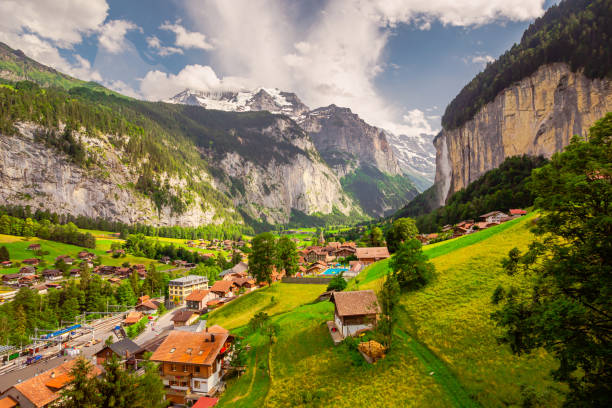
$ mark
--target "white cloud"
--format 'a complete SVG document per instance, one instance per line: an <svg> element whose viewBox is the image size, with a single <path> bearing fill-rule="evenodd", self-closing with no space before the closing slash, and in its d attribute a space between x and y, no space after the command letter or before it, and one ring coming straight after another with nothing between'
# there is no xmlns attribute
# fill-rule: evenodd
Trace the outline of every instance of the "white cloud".
<svg viewBox="0 0 612 408"><path fill-rule="evenodd" d="M103 25L100 31L100 35L98 39L99 45L107 51L113 54L120 54L125 48L125 36L129 30L136 30L143 31L135 24L126 20L111 20Z"/></svg>
<svg viewBox="0 0 612 408"><path fill-rule="evenodd" d="M406 114L410 122L403 121L401 109L389 106L377 91L374 81L386 65L384 51L394 27L400 24L410 24L422 30L429 29L434 21L453 26L476 26L497 21L512 21L532 19L543 14L544 0L340 0L325 2L323 9L306 18L281 0L263 0L256 2L248 0L187 0L188 13L194 24L206 29L206 34L215 38L215 49L212 54L214 65L218 71L249 78L259 86L274 86L295 92L312 107L334 103L349 107L367 121L395 132L428 130L425 124L416 120L412 110Z"/></svg>
<svg viewBox="0 0 612 408"><path fill-rule="evenodd" d="M159 38L155 36L151 36L146 39L149 48L156 50L156 53L162 57L167 56L174 54L183 54L183 50L177 47L163 46Z"/></svg>
<svg viewBox="0 0 612 408"><path fill-rule="evenodd" d="M245 86L245 80L240 78L233 77L219 78L210 66L197 65L188 65L181 70L178 74L170 74L157 70L149 71L141 81L140 87L140 91L143 97L150 100L160 100L173 96L186 88L202 90L217 89L238 89Z"/></svg>
<svg viewBox="0 0 612 408"><path fill-rule="evenodd" d="M173 24L167 21L159 27L161 29L173 32L176 36L175 42L175 46L187 49L193 48L206 50L210 50L214 48L213 45L206 41L206 36L198 32L191 32L187 30L180 24L182 20L178 20Z"/></svg>
<svg viewBox="0 0 612 408"><path fill-rule="evenodd" d="M470 60L473 64L483 65L483 66L487 64L488 63L495 61L495 58L489 55L475 55L477 56L472 56Z"/></svg>

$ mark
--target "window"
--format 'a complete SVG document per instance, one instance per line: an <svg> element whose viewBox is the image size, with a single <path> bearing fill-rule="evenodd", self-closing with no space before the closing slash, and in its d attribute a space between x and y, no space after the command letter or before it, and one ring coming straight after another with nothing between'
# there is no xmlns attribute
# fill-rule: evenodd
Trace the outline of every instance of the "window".
<svg viewBox="0 0 612 408"><path fill-rule="evenodd" d="M183 368L183 372L188 372L188 365L184 365Z"/></svg>
<svg viewBox="0 0 612 408"><path fill-rule="evenodd" d="M175 364L172 364L171 367L171 371L177 371L176 368Z"/></svg>
<svg viewBox="0 0 612 408"><path fill-rule="evenodd" d="M201 388L200 381L194 381L194 388L198 389Z"/></svg>
<svg viewBox="0 0 612 408"><path fill-rule="evenodd" d="M197 374L198 373L200 372L200 368L199 366L195 366L194 370Z"/></svg>

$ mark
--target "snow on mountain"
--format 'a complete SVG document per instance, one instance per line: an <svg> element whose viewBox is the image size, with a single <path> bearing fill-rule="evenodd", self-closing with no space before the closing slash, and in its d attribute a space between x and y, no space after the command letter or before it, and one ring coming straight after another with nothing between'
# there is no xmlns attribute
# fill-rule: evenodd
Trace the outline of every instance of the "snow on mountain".
<svg viewBox="0 0 612 408"><path fill-rule="evenodd" d="M284 114L295 120L299 119L301 115L309 111L308 107L302 103L294 93L284 92L274 88L258 88L254 90L220 91L200 91L188 89L164 101L168 103L176 103L201 106L207 109L238 112L257 111L268 111L274 114Z"/></svg>
<svg viewBox="0 0 612 408"><path fill-rule="evenodd" d="M419 189L425 189L432 185L435 177L436 155L436 150L433 144L434 135L422 134L418 136L396 135L387 131L386 134L388 141L403 172L415 179L420 179L421 183L415 183Z"/></svg>

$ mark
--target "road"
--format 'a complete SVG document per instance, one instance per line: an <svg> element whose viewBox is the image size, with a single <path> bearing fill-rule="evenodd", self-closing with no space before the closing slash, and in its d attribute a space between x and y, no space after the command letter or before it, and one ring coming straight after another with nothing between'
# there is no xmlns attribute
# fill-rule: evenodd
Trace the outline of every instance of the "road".
<svg viewBox="0 0 612 408"><path fill-rule="evenodd" d="M17 362L21 367L17 369L0 376L0 394L15 384L30 378L40 373L58 366L72 357L68 356L62 356L45 361L36 363L29 366L25 365L25 357L21 357ZM109 319L99 321L94 324L94 339L101 341L97 344L89 347L82 347L81 350L82 355L89 358L104 347L104 342L109 336L113 336L115 342L117 339L112 330L122 319L122 316ZM71 341L91 340L91 333L87 333L82 336ZM59 346L55 346L50 349L59 351Z"/></svg>
<svg viewBox="0 0 612 408"><path fill-rule="evenodd" d="M169 311L161 317L156 321L148 324L144 332L142 333L133 340L140 345L144 344L161 334L165 331L171 330L173 326L172 319L172 315L183 308L177 308Z"/></svg>

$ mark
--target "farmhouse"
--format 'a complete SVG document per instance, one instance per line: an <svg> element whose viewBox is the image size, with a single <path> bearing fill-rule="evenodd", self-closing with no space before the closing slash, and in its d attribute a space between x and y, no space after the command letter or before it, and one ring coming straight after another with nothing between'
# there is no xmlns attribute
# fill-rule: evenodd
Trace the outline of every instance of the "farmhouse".
<svg viewBox="0 0 612 408"><path fill-rule="evenodd" d="M230 281L226 280L222 280L214 283L210 288L210 292L219 297L232 297L233 295L232 288L233 290L234 284Z"/></svg>
<svg viewBox="0 0 612 408"><path fill-rule="evenodd" d="M367 265L390 257L390 255L387 247L368 247L366 248L357 248L355 254L357 258L362 264Z"/></svg>
<svg viewBox="0 0 612 408"><path fill-rule="evenodd" d="M139 301L135 308L136 311L141 312L145 314L151 314L157 312L158 308L159 308L160 302L155 301L151 300L148 296L143 296L139 298Z"/></svg>
<svg viewBox="0 0 612 408"><path fill-rule="evenodd" d="M221 272L219 275L223 280L230 280L234 277L238 277L247 276L248 266L245 262L240 262L232 267ZM233 275L239 275L237 276L231 276Z"/></svg>
<svg viewBox="0 0 612 408"><path fill-rule="evenodd" d="M375 293L371 290L365 290L361 291L334 292L329 300L335 305L334 322L337 329L343 337L352 336L364 330L371 329L376 325L377 317L380 310Z"/></svg>
<svg viewBox="0 0 612 408"><path fill-rule="evenodd" d="M522 209L510 209L510 215L513 216L522 216L527 214L527 211L526 211Z"/></svg>
<svg viewBox="0 0 612 408"><path fill-rule="evenodd" d="M12 262L10 260L8 261L2 261L0 264L1 264L3 268L4 267L8 268L12 266Z"/></svg>
<svg viewBox="0 0 612 408"><path fill-rule="evenodd" d="M48 280L58 280L62 278L62 273L60 270L54 269L47 269L49 270L44 270L42 273L43 278L47 279Z"/></svg>
<svg viewBox="0 0 612 408"><path fill-rule="evenodd" d="M30 258L32 259L26 259L21 262L24 264L34 266L38 266L40 262L40 259L34 258Z"/></svg>
<svg viewBox="0 0 612 408"><path fill-rule="evenodd" d="M160 369L163 382L166 388L166 399L176 404L185 404L189 401L195 401L204 396L213 395L216 391L223 373L222 364L233 339L225 329L218 327L214 327L205 332L171 331L169 335L151 356L151 361L160 363Z"/></svg>
<svg viewBox="0 0 612 408"><path fill-rule="evenodd" d="M39 244L30 244L27 249L32 251L36 251L41 249L41 245Z"/></svg>
<svg viewBox="0 0 612 408"><path fill-rule="evenodd" d="M484 219L485 222L490 223L501 223L502 219L506 218L509 216L504 213L500 211L493 211L488 213L487 213L480 216L480 218Z"/></svg>
<svg viewBox="0 0 612 408"><path fill-rule="evenodd" d="M143 315L143 313L139 312L129 312L123 322L124 325L128 326L134 324L138 322L142 319Z"/></svg>

